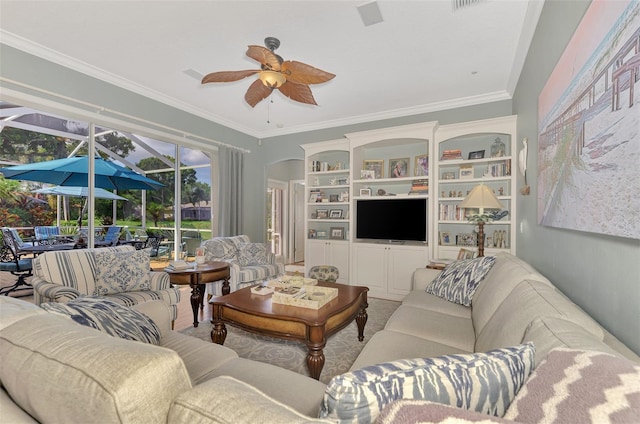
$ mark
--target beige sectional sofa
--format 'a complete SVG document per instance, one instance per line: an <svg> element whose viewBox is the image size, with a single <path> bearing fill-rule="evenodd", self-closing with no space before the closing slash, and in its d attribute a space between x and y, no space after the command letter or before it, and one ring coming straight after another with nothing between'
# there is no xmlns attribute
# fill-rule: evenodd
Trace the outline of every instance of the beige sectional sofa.
<svg viewBox="0 0 640 424"><path fill-rule="evenodd" d="M25 302L0 297L2 311L0 322L0 349L2 353L0 415L1 422L204 422L237 423L248 422L336 422L317 419L327 387L320 382L274 366L240 358L230 349L187 336L170 329L170 311L162 301L148 302L134 307L152 318L160 328L162 337L158 346L117 339L49 313ZM547 279L527 264L512 255L501 254L476 291L470 308L426 293L424 289L438 273L427 269L415 270L414 288L389 320L385 329L374 335L352 366L353 371L370 365L406 358L421 358L483 351L531 342L536 346L536 365L554 348L560 347L600 352L609 357L640 362L638 357L556 289ZM397 422L396 408L417 408L397 400L389 404L380 417L384 422ZM417 410L456 416L461 410L422 402ZM506 413L521 420L526 407L520 401L518 414L508 409Z"/></svg>

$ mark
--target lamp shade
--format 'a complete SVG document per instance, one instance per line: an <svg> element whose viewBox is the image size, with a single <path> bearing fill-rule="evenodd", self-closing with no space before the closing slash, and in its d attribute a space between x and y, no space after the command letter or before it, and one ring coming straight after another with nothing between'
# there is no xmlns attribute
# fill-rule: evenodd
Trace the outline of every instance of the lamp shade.
<svg viewBox="0 0 640 424"><path fill-rule="evenodd" d="M491 189L483 184L480 184L472 189L470 193L466 196L459 206L462 208L479 208L482 214L485 208L490 209L501 209L504 207Z"/></svg>
<svg viewBox="0 0 640 424"><path fill-rule="evenodd" d="M282 74L278 72L268 70L264 70L259 73L259 78L263 83L266 86L270 88L278 88L283 85L286 81L286 77Z"/></svg>

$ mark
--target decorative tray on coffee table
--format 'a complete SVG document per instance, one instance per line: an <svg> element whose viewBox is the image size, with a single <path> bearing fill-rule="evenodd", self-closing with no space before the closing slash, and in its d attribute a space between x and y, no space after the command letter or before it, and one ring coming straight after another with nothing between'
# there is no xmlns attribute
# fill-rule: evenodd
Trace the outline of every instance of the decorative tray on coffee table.
<svg viewBox="0 0 640 424"><path fill-rule="evenodd" d="M272 303L288 305L313 309L319 309L337 296L338 292L336 288L323 287L317 286L318 280L314 279L297 276L283 276L277 279L270 280L261 286L258 286L252 290L255 294L266 294L271 293L269 289L273 290ZM259 290L254 292L254 289Z"/></svg>

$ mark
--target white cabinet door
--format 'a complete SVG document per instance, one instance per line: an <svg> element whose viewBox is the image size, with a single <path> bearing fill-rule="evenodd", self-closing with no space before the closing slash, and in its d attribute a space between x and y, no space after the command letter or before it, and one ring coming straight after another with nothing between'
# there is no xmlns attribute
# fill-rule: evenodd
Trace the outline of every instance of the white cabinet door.
<svg viewBox="0 0 640 424"><path fill-rule="evenodd" d="M326 265L326 253L325 255L326 247L326 241L322 240L307 240L305 255L305 265L307 272L311 267L319 265Z"/></svg>
<svg viewBox="0 0 640 424"><path fill-rule="evenodd" d="M326 247L327 247L328 264L338 267L339 275L337 282L345 284L349 283L349 243L345 241L346 242L328 242Z"/></svg>
<svg viewBox="0 0 640 424"><path fill-rule="evenodd" d="M306 251L305 267L307 271L313 266L322 265L331 265L337 267L339 272L340 276L337 282L342 283L349 283L349 243L345 241L313 240L307 240Z"/></svg>
<svg viewBox="0 0 640 424"><path fill-rule="evenodd" d="M353 281L349 282L353 285L365 286L369 287L372 295L376 294L379 296L386 292L386 247L380 245L370 244L354 243L353 250L353 267Z"/></svg>
<svg viewBox="0 0 640 424"><path fill-rule="evenodd" d="M388 277L387 289L388 293L405 296L412 290L412 283L414 271L418 268L425 267L428 263L428 247L423 247L394 246L387 249L387 279Z"/></svg>

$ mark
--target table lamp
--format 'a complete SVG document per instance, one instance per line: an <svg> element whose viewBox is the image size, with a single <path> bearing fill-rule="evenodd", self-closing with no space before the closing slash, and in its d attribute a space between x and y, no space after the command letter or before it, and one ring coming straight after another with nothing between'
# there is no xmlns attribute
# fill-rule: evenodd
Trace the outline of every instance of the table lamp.
<svg viewBox="0 0 640 424"><path fill-rule="evenodd" d="M484 213L484 209L502 209L503 206L490 188L484 184L480 184L473 188L470 192L459 205L462 208L478 208L480 213L471 215L468 218L470 222L477 223L478 227L478 257L484 257L484 223L493 220L492 216Z"/></svg>

